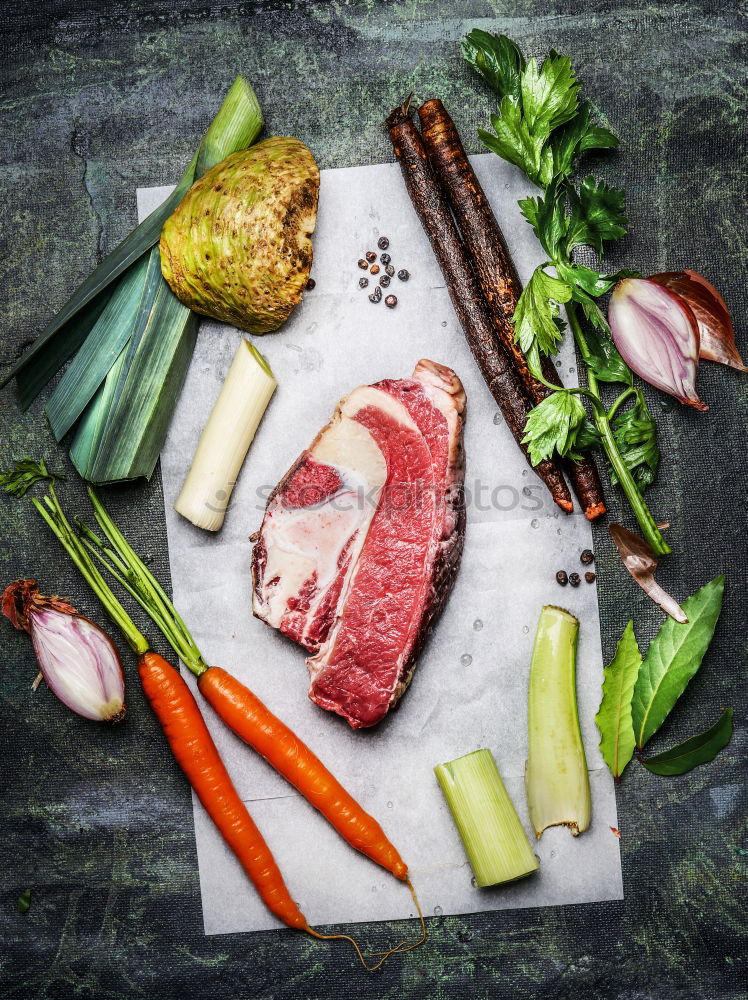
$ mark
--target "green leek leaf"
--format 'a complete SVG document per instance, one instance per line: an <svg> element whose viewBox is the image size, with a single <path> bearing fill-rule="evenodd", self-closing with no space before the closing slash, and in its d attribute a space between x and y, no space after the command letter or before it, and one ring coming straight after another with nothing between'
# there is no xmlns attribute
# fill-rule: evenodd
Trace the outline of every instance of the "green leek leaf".
<svg viewBox="0 0 748 1000"><path fill-rule="evenodd" d="M76 469L83 478L88 478L87 473L92 466L103 436L108 415L113 403L128 354L128 345L125 344L103 383L99 388L78 426L70 450L70 457Z"/></svg>
<svg viewBox="0 0 748 1000"><path fill-rule="evenodd" d="M615 656L609 665L605 668L601 703L595 720L601 736L600 750L614 777L618 779L633 755L635 744L631 708L632 695L642 660L634 632L633 622L629 621L617 646Z"/></svg>
<svg viewBox="0 0 748 1000"><path fill-rule="evenodd" d="M164 442L173 411L184 381L196 341L199 317L178 301L162 278L146 321L130 341L117 381L106 393L108 407L102 424L103 397L83 418L71 452L74 463L82 477L93 483L103 483L151 476ZM151 253L158 257L158 247Z"/></svg>
<svg viewBox="0 0 748 1000"><path fill-rule="evenodd" d="M650 645L639 673L632 700L632 717L637 746L641 749L660 727L698 669L711 641L721 609L724 591L724 575L719 575L684 602L682 607L689 620L684 625L668 618Z"/></svg>
<svg viewBox="0 0 748 1000"><path fill-rule="evenodd" d="M48 343L45 350L36 356L33 361L18 372L16 378L19 394L19 405L23 411L27 410L39 393L77 350L86 338L106 306L112 294L113 287L111 286L100 293L61 328L57 336Z"/></svg>
<svg viewBox="0 0 748 1000"><path fill-rule="evenodd" d="M47 345L65 326L73 318L98 295L133 264L151 247L158 243L163 225L177 206L195 178L195 165L198 159L196 154L174 191L167 200L128 235L110 254L106 256L54 317L28 350L12 366L0 381L0 389L20 372L37 359Z"/></svg>
<svg viewBox="0 0 748 1000"><path fill-rule="evenodd" d="M726 708L717 722L707 730L678 745L656 756L641 760L644 766L653 773L665 776L670 776L683 774L704 763L710 762L730 741L733 729L733 709Z"/></svg>
<svg viewBox="0 0 748 1000"><path fill-rule="evenodd" d="M103 381L125 345L129 342L145 300L149 310L161 277L158 257L151 254L143 257L127 271L116 287L106 307L73 360L47 403L45 410L55 437L58 442L79 417Z"/></svg>
<svg viewBox="0 0 748 1000"><path fill-rule="evenodd" d="M80 331L71 331L65 326L152 247L158 243L163 226L195 179L236 150L244 148L254 142L262 129L263 119L257 98L250 84L240 74L235 80L192 160L171 195L123 240L97 267L50 322L33 344L11 367L0 380L0 388L27 369L33 369L24 379L24 405L27 406L83 340ZM59 338L63 343L51 346Z"/></svg>

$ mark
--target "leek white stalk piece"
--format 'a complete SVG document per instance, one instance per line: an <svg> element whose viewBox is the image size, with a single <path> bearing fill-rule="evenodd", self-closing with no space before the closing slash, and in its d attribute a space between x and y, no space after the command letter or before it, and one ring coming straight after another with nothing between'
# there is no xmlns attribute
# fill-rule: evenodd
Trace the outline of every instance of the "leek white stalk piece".
<svg viewBox="0 0 748 1000"><path fill-rule="evenodd" d="M222 526L233 488L259 424L278 383L267 361L248 340L242 339L216 402L200 438L194 458L175 505L175 510L198 527L216 532Z"/></svg>
<svg viewBox="0 0 748 1000"><path fill-rule="evenodd" d="M544 606L541 611L533 651L529 687L528 718L528 760L526 770L526 789L530 818L537 837L549 826L566 825L576 837L588 828L591 816L591 802L588 770L578 717L576 693L576 652L579 621L567 611L553 606Z"/></svg>
<svg viewBox="0 0 748 1000"><path fill-rule="evenodd" d="M513 881L524 877L539 869L539 864L503 783L490 750L482 749L433 768L453 817L474 874L476 887L485 887Z"/></svg>

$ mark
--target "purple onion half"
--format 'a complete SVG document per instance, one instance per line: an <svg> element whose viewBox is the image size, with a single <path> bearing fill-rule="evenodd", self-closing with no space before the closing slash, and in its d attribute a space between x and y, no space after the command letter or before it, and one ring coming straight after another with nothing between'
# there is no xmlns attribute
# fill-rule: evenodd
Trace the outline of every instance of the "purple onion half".
<svg viewBox="0 0 748 1000"><path fill-rule="evenodd" d="M700 339L698 325L690 308L677 294L649 279L627 278L616 284L607 313L615 345L623 358L633 371L650 384L698 410L709 409L696 395L695 381L698 368Z"/></svg>
<svg viewBox="0 0 748 1000"><path fill-rule="evenodd" d="M5 589L1 609L16 628L27 631L30 635L39 668L49 688L70 709L83 717L96 721L120 721L125 715L124 675L118 651L109 636L93 622L81 615L70 605L58 598L41 595L34 580L18 580Z"/></svg>

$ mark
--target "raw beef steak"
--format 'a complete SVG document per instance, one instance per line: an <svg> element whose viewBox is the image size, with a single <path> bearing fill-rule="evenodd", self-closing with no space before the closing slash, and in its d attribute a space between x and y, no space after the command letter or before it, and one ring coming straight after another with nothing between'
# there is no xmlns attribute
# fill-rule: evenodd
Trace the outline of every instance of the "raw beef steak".
<svg viewBox="0 0 748 1000"><path fill-rule="evenodd" d="M320 706L343 716L354 729L377 724L408 687L419 650L452 588L462 552L465 524L462 435L466 399L460 380L449 368L421 359L410 379L388 380L358 388L341 400L332 419L294 464L269 499L252 559L254 614L296 641L312 654L307 660L311 681L309 697Z"/></svg>

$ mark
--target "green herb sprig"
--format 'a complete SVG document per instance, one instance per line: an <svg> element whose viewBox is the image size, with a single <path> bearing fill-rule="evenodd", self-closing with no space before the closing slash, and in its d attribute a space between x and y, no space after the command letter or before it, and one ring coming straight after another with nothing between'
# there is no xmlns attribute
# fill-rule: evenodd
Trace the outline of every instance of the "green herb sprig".
<svg viewBox="0 0 748 1000"><path fill-rule="evenodd" d="M572 177L584 152L617 147L619 141L611 131L594 123L591 103L580 99L580 85L569 59L551 50L542 63L526 57L510 38L475 29L461 42L464 59L486 80L499 98L498 112L491 116L492 131L478 130L486 147L520 168L544 193L518 202L548 258L535 269L520 298L513 318L516 338L535 377L555 391L530 412L524 435L533 465L556 454L576 459L585 448L601 446L610 460L612 481L621 485L645 537L655 554L661 556L670 551L641 494L655 480L659 459L655 421L632 374L613 344L606 319L596 300L610 291L621 278L637 274L626 269L610 274L600 267L606 243L620 239L627 233L623 191L589 175L575 185ZM565 389L547 382L541 370L541 356L556 355L565 327L559 311L562 304L587 372L587 387ZM624 385L618 396L609 404L602 401L601 384ZM595 256L595 267L579 260L582 247ZM579 311L594 332L585 333Z"/></svg>

